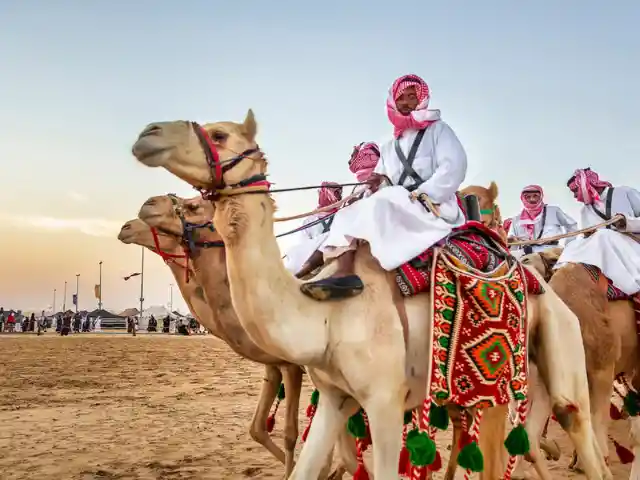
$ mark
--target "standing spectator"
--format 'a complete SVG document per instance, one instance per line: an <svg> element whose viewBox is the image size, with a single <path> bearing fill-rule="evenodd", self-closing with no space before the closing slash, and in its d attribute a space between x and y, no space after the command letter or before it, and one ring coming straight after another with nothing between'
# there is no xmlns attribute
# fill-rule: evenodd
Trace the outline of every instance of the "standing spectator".
<svg viewBox="0 0 640 480"><path fill-rule="evenodd" d="M71 330L72 316L66 313L63 319L61 328L60 332L61 336L68 336Z"/></svg>
<svg viewBox="0 0 640 480"><path fill-rule="evenodd" d="M163 327L162 332L165 333L170 333L170 326L171 320L169 315L167 315L163 320Z"/></svg>
<svg viewBox="0 0 640 480"><path fill-rule="evenodd" d="M16 319L13 311L11 310L9 313L6 323L7 332L9 333L13 333L15 331L15 327Z"/></svg>
<svg viewBox="0 0 640 480"><path fill-rule="evenodd" d="M0 307L0 333L4 331L5 315L4 308L2 307Z"/></svg>

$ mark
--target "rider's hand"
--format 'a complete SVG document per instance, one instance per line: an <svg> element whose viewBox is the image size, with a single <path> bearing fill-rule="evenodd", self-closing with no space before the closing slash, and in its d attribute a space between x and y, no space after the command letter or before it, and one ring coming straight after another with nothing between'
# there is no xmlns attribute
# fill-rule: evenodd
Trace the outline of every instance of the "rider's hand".
<svg viewBox="0 0 640 480"><path fill-rule="evenodd" d="M625 231L627 228L627 221L625 217L624 217L612 224L612 226L618 230Z"/></svg>
<svg viewBox="0 0 640 480"><path fill-rule="evenodd" d="M369 177L366 181L366 182L369 186L369 187L372 192L376 192L379 188L385 177L383 175L373 172Z"/></svg>

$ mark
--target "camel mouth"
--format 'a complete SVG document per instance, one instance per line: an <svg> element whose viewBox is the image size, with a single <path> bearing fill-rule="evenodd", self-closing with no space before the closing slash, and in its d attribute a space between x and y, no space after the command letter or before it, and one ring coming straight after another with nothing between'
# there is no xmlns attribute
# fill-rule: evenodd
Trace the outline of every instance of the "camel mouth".
<svg viewBox="0 0 640 480"><path fill-rule="evenodd" d="M161 167L166 165L170 159L170 153L173 147L166 142L163 138L153 134L154 133L143 133L134 144L132 148L132 153L137 160L149 167Z"/></svg>
<svg viewBox="0 0 640 480"><path fill-rule="evenodd" d="M133 240L135 236L134 232L130 231L130 227L126 226L121 229L121 230L118 235L118 240L125 244L130 244L135 242Z"/></svg>

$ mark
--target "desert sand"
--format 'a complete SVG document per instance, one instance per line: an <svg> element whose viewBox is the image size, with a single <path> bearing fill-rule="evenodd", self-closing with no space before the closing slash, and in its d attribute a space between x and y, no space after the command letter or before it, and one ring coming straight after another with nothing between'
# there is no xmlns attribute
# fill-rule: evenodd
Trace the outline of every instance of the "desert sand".
<svg viewBox="0 0 640 480"><path fill-rule="evenodd" d="M212 336L196 337L149 335L82 334L63 338L50 333L40 337L30 334L0 335L0 476L3 480L184 479L281 479L284 468L248 436L248 428L263 377L262 367L243 360ZM564 457L551 464L554 478L585 478L567 470L571 449L568 437L553 424L549 436L559 441ZM300 433L307 426L304 414L312 388L306 378L300 414ZM619 464L611 447L613 476L617 479L629 478L629 467ZM627 423L615 422L612 432L619 441L628 445ZM279 414L274 433L277 444L282 445L282 414ZM450 431L439 436L439 444L446 460Z"/></svg>

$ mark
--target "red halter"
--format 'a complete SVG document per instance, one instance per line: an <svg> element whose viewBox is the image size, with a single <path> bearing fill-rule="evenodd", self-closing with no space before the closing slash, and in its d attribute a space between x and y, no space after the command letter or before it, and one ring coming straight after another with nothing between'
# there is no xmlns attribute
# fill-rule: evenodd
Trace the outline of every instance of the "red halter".
<svg viewBox="0 0 640 480"><path fill-rule="evenodd" d="M188 255L183 246L184 253L182 255L178 254L171 254L163 251L160 247L159 242L158 233L156 228L150 227L150 230L152 234L155 246L155 250L152 250L161 257L166 264L173 263L176 265L185 269L185 279L187 284L190 278L189 274L190 270L189 264ZM185 265L180 264L177 260L180 259L185 259Z"/></svg>

